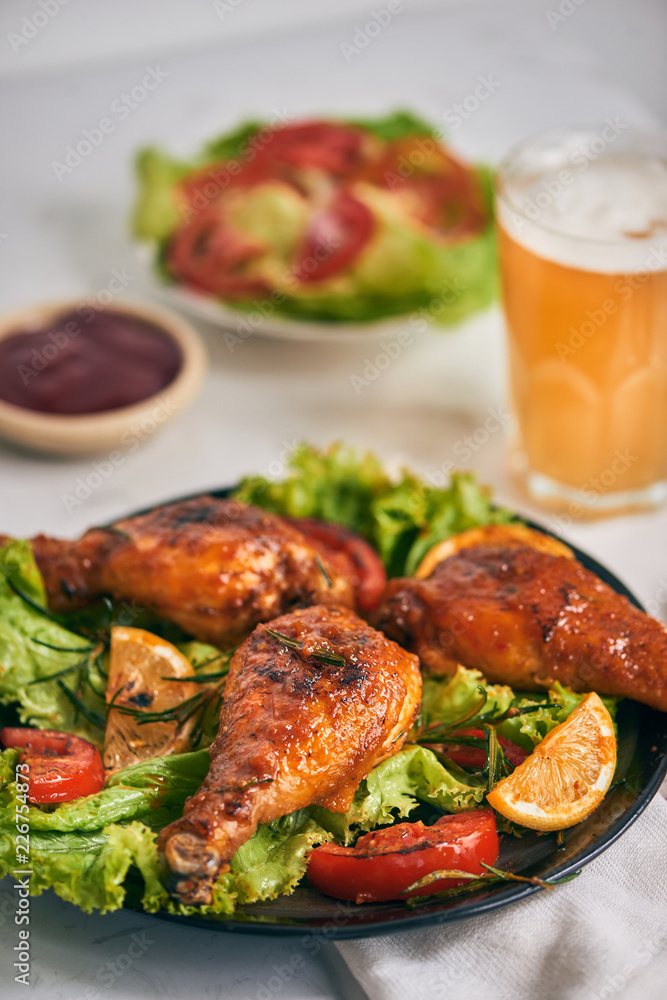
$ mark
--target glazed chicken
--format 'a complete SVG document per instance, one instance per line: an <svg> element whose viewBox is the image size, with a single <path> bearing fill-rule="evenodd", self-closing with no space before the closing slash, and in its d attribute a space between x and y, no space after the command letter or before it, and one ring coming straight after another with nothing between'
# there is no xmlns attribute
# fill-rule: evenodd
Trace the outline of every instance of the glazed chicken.
<svg viewBox="0 0 667 1000"><path fill-rule="evenodd" d="M118 521L110 527L89 529L78 541L64 541L40 535L33 539L34 555L44 578L50 607L57 612L84 605L103 594L136 603L177 624L194 637L227 648L243 640L259 622L273 618L301 604L320 603L354 604L354 580L341 572L341 560L328 561L325 548L276 515L232 500L204 496L156 508L148 513Z"/></svg>
<svg viewBox="0 0 667 1000"><path fill-rule="evenodd" d="M227 870L234 852L255 832L256 827L314 803L342 813L348 810L360 781L380 762L400 749L412 725L421 701L421 676L417 657L403 650L345 608L316 606L280 617L268 625L260 625L234 655L227 680L218 734L210 749L211 769L200 790L185 803L184 816L160 832L159 843L173 894L185 904L209 904L215 878Z"/></svg>
<svg viewBox="0 0 667 1000"><path fill-rule="evenodd" d="M578 691L594 690L600 694L630 697L667 712L667 628L631 604L573 558L534 549L511 538L504 544L478 545L462 548L436 565L425 579L391 579L374 623L389 636L419 655L424 670L438 674L454 673L458 663L481 670L489 680L525 689L547 688L556 680Z"/></svg>

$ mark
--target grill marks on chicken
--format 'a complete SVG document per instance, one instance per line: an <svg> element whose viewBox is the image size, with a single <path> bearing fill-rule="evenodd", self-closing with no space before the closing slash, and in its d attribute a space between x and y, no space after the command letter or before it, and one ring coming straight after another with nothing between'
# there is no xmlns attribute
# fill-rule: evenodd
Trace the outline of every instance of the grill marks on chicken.
<svg viewBox="0 0 667 1000"><path fill-rule="evenodd" d="M72 543L38 535L33 541L34 554L45 580L50 606L58 611L86 604L102 593L119 599L130 600L181 626L196 638L227 648L241 642L258 622L267 621L302 603L354 604L353 587L299 531L277 515L231 500L204 496L160 507L145 514L119 521L109 528L92 529Z"/></svg>
<svg viewBox="0 0 667 1000"><path fill-rule="evenodd" d="M208 904L216 876L227 870L233 854L259 826L314 803L342 812L348 809L360 781L379 763L400 749L413 723L421 701L421 678L418 660L344 608L316 606L280 617L269 628L301 645L294 650L259 626L233 656L227 681L218 735L211 747L211 769L200 790L185 805L184 816L160 832L159 845L170 873L172 891L183 903Z"/></svg>
<svg viewBox="0 0 667 1000"><path fill-rule="evenodd" d="M374 623L388 635L418 654L425 670L439 674L454 673L457 663L481 670L489 680L525 689L547 688L555 679L577 691L596 691L601 694L630 697L667 712L667 628L636 608L577 561L523 547L479 546L466 548L440 563L427 579L395 579L390 582Z"/></svg>

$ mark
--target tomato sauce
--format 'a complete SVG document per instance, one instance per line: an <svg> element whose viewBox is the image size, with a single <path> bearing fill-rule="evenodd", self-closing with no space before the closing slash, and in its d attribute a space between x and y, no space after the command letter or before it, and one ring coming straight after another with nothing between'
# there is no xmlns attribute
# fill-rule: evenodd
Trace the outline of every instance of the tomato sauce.
<svg viewBox="0 0 667 1000"><path fill-rule="evenodd" d="M183 359L180 347L164 329L133 314L120 311L98 311L87 308L57 316L46 325L18 329L0 340L0 399L23 408L51 414L87 414L113 410L139 402L163 390L174 380L182 365Z"/></svg>

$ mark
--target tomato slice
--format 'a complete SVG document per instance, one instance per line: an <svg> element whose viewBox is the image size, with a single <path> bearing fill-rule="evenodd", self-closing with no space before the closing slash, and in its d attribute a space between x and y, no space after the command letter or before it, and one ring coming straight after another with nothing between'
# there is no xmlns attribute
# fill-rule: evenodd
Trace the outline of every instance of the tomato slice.
<svg viewBox="0 0 667 1000"><path fill-rule="evenodd" d="M412 136L389 143L383 156L370 169L366 179L388 189L404 203L409 212L448 241L456 241L473 236L482 231L488 219L488 212L477 174L428 136Z"/></svg>
<svg viewBox="0 0 667 1000"><path fill-rule="evenodd" d="M262 280L246 274L245 269L248 263L262 254L262 248L248 240L226 223L219 206L214 203L196 214L173 235L167 253L166 262L167 268L172 275L201 290L232 299L256 298L269 294L269 286Z"/></svg>
<svg viewBox="0 0 667 1000"><path fill-rule="evenodd" d="M364 133L360 130L339 123L313 120L286 126L273 132L257 152L257 158L261 163L284 164L298 169L315 168L340 176L348 175L358 168L362 160Z"/></svg>
<svg viewBox="0 0 667 1000"><path fill-rule="evenodd" d="M99 751L93 744L78 736L54 730L42 730L26 727L5 727L0 733L0 742L7 748L23 748L18 761L28 765L27 781L29 786L28 798L31 803L48 803L68 801L99 792L104 785L104 769Z"/></svg>
<svg viewBox="0 0 667 1000"><path fill-rule="evenodd" d="M482 748L453 744L441 744L442 752L448 756L453 762L464 768L477 769L483 768L486 763L486 751ZM508 761L515 767L522 763L529 754L525 750L506 738L499 736L498 740ZM484 731L477 729L463 730L457 735L484 738Z"/></svg>
<svg viewBox="0 0 667 1000"><path fill-rule="evenodd" d="M353 581L358 611L369 612L377 606L386 585L386 574L384 566L379 556L367 542L354 532L340 525L315 519L297 518L285 518L307 537L313 546L318 549L341 575Z"/></svg>
<svg viewBox="0 0 667 1000"><path fill-rule="evenodd" d="M420 822L400 824L367 834L359 839L355 847L344 847L325 843L311 852L307 873L310 883L316 890L336 898L364 902L378 902L429 894L465 884L463 879L442 879L424 888L405 893L407 887L431 872L443 869L465 871L479 876L486 872L481 863L493 865L498 857L499 845L495 816L491 808L481 808L459 814L444 816L431 827Z"/></svg>
<svg viewBox="0 0 667 1000"><path fill-rule="evenodd" d="M364 135L360 130L329 122L310 121L274 130L264 129L248 141L245 153L236 160L220 161L192 171L179 182L178 189L186 203L198 210L204 204L216 201L227 188L249 187L273 179L282 179L302 189L302 180L297 173L307 168L318 169L340 179L357 172L362 163Z"/></svg>
<svg viewBox="0 0 667 1000"><path fill-rule="evenodd" d="M314 215L293 264L292 273L299 282L308 283L324 280L342 272L356 259L371 239L375 228L375 219L370 209L346 190L341 190L323 210Z"/></svg>

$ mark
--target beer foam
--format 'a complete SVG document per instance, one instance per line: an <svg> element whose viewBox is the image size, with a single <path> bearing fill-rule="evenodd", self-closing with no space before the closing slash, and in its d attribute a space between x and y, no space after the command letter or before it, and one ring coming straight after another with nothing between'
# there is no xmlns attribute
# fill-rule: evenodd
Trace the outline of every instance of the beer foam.
<svg viewBox="0 0 667 1000"><path fill-rule="evenodd" d="M513 239L537 255L563 265L590 271L608 273L629 273L645 270L658 271L667 269L667 161L657 157L638 158L628 154L587 160L582 157L562 163L558 169L553 163L545 170L503 180L497 206L499 222Z"/></svg>

